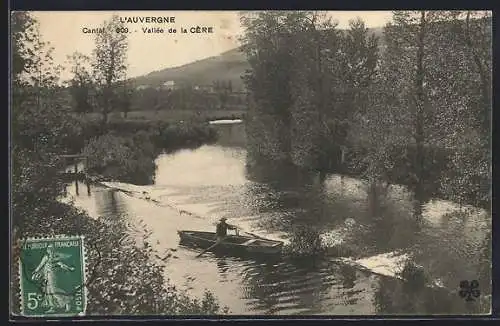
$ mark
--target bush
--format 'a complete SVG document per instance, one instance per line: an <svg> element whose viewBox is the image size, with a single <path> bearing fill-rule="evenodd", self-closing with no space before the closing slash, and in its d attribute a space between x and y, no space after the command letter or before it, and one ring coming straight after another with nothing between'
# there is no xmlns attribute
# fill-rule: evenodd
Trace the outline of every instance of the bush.
<svg viewBox="0 0 500 326"><path fill-rule="evenodd" d="M99 175L102 179L141 184L149 184L153 183L156 166L154 160L162 150L172 151L184 147L196 147L208 141L216 140L216 132L207 125L202 125L187 123L172 124L144 122L117 122L109 125L109 132L89 140L82 152L88 157L88 172Z"/></svg>
<svg viewBox="0 0 500 326"><path fill-rule="evenodd" d="M410 287L413 291L421 289L425 286L428 281L428 279L422 266L418 265L414 262L408 259L405 263L402 269L398 274L404 281L406 286Z"/></svg>
<svg viewBox="0 0 500 326"><path fill-rule="evenodd" d="M156 138L156 145L161 148L168 150L175 150L187 146L191 147L193 146L197 147L205 143L209 143L215 141L217 137L216 130L206 124L199 124L178 122L177 124L165 124L159 125L159 132Z"/></svg>
<svg viewBox="0 0 500 326"><path fill-rule="evenodd" d="M295 228L289 240L289 244L285 246L284 251L289 255L293 257L299 257L303 256L305 257L320 256L324 254L326 249L322 243L320 235L318 231L311 227L304 225Z"/></svg>
<svg viewBox="0 0 500 326"><path fill-rule="evenodd" d="M141 133L131 137L125 137L112 134L108 134L95 138L91 139L83 151L88 158L88 164L87 168L90 173L95 173L107 180L111 180L141 184L149 184L153 182L156 166L154 160L156 156L157 152L155 148L152 144L148 134Z"/></svg>

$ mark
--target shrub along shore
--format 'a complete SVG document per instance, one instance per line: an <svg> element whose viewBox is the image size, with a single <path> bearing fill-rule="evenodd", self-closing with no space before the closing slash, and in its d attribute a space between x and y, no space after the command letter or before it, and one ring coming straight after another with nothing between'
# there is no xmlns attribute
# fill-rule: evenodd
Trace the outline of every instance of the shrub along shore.
<svg viewBox="0 0 500 326"><path fill-rule="evenodd" d="M106 132L101 132L99 125L94 125L89 128L89 133L97 136L90 138L81 150L88 158L88 173L98 176L99 180L127 182L137 184L151 184L154 180L156 166L154 161L161 152L171 152L183 148L195 148L203 144L215 141L217 136L215 130L206 123L194 122L179 122L175 123L142 121L125 121L109 124Z"/></svg>

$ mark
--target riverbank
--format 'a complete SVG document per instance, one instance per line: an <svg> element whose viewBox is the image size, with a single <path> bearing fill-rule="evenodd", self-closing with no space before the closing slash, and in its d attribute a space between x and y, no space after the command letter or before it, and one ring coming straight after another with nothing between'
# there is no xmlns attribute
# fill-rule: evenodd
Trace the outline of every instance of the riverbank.
<svg viewBox="0 0 500 326"><path fill-rule="evenodd" d="M184 146L197 146L217 137L207 124L193 124L113 123L103 126L69 118L48 119L49 123L38 126L50 136L51 143L36 147L30 147L40 135L27 127L19 129L25 132L16 138L16 147L12 151L13 161L12 184L12 235L13 261L19 259L20 241L28 237L48 237L62 234L83 235L86 240L88 282L87 315L142 315L146 314L163 315L206 315L227 313L226 309L220 306L217 300L210 291L195 297L165 280L165 261L159 263L154 260L150 242L130 239L126 231L126 219L97 219L76 208L70 203L62 203L58 200L63 193L67 182L60 173L64 163L56 154L86 151L90 154L91 171L102 174L101 178L132 181L154 172L154 160L161 151L173 151ZM11 308L13 313L20 314L20 302L19 291L12 291ZM19 289L17 264L12 264L12 289ZM59 125L62 120L64 129ZM61 129L66 132L61 135Z"/></svg>

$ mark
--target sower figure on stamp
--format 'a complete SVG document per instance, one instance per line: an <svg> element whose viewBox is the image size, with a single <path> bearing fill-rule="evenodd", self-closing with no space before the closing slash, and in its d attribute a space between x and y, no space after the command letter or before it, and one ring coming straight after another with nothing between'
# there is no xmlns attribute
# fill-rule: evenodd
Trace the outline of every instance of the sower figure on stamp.
<svg viewBox="0 0 500 326"><path fill-rule="evenodd" d="M55 253L54 250L53 245L49 244L47 247L46 253L35 270L32 275L32 279L41 281L44 293L43 292L44 297L42 305L48 308L47 313L53 312L57 309L65 308L66 311L70 311L69 302L70 301L65 292L58 288L56 283L57 279L56 272L58 268L64 271L73 271L74 268L63 263L61 260L68 257L65 255Z"/></svg>

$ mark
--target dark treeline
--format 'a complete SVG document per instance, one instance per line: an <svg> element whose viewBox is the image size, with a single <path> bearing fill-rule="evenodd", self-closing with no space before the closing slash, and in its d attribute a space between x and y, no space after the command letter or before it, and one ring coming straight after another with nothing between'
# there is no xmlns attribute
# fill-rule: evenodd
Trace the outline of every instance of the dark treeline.
<svg viewBox="0 0 500 326"><path fill-rule="evenodd" d="M107 116L113 107L113 92L117 90L116 84L124 78L125 46L115 47L115 42L104 37L121 35L113 32L117 17L103 24L108 33L97 34L95 56L95 75L100 82L98 107L104 118L96 124L67 109L67 99L61 91L59 76L60 69L53 62L49 45L43 42L39 30L38 22L27 12L14 12L11 17L12 59L11 82L12 97L11 108L11 162L12 252L14 261L19 258L20 241L27 237L48 237L61 234L84 235L87 243L87 267L93 279L87 285L89 306L87 314L129 315L136 314L213 314L225 311L211 293L207 292L202 299L194 299L165 280L164 265L159 265L153 261L154 253L146 236L140 241L133 241L127 237L127 230L119 215L113 221L93 218L69 204L62 203L58 200L63 194L66 185L62 171L65 166L60 154L84 152L90 156L91 171L103 174L109 179L131 181L124 176L134 175L146 183L154 170L154 158L161 149L174 149L180 146L193 146L215 136L206 126L189 121L183 124L125 123L107 122ZM19 314L19 284L17 264L12 264L11 303L12 312ZM123 51L120 58L115 58L116 70L111 71L106 61L111 56L118 56L117 50ZM74 65L75 80L82 70Z"/></svg>
<svg viewBox="0 0 500 326"><path fill-rule="evenodd" d="M149 110L214 110L219 109L223 110L228 109L246 109L246 94L233 92L227 88L218 88L215 86L211 86L206 89L197 89L196 86L182 85L174 89L166 89L149 87L136 89L132 92L130 108L132 111Z"/></svg>
<svg viewBox="0 0 500 326"><path fill-rule="evenodd" d="M112 102L112 107L110 111L118 112L122 112L126 119L129 111L138 111L183 110L193 110L197 111L210 110L239 110L246 109L247 104L246 99L246 93L240 92L234 92L229 89L211 86L200 88L196 86L181 84L172 89L165 87L139 86L135 87L130 85L118 84L116 86L117 92L115 101ZM71 81L72 85L60 88L59 93L62 99L65 99L65 106L72 109L77 113L103 113L97 102L97 95L95 85L90 79L84 83L78 83Z"/></svg>
<svg viewBox="0 0 500 326"><path fill-rule="evenodd" d="M163 85L154 87L150 85L135 85L132 79L126 79L124 60L128 47L127 39L121 35L102 33L96 40L99 51L95 51L89 56L76 52L68 58L73 78L60 89L60 95L66 99L67 106L78 113L86 113L97 112L102 114L103 121L107 121L109 113L113 111L122 112L126 118L129 111L160 110L210 110L241 109L246 106L246 94L241 92L234 92L230 80L214 80L211 85L192 85L188 83L168 81ZM115 65L105 65L108 61L115 62ZM120 24L117 20L111 24Z"/></svg>
<svg viewBox="0 0 500 326"><path fill-rule="evenodd" d="M422 202L434 196L490 209L490 189L491 41L491 17L481 12L439 11L398 11L393 14L393 22L386 26L382 38L371 35L361 19L351 21L348 30L341 30L322 13L301 11L297 12L274 11L242 14L241 19L246 31L242 41L251 68L244 77L250 96L250 105L247 124L250 154L257 160L279 161L325 173L340 172L361 177L373 192L381 192L391 184L405 184L415 193L417 217Z"/></svg>

